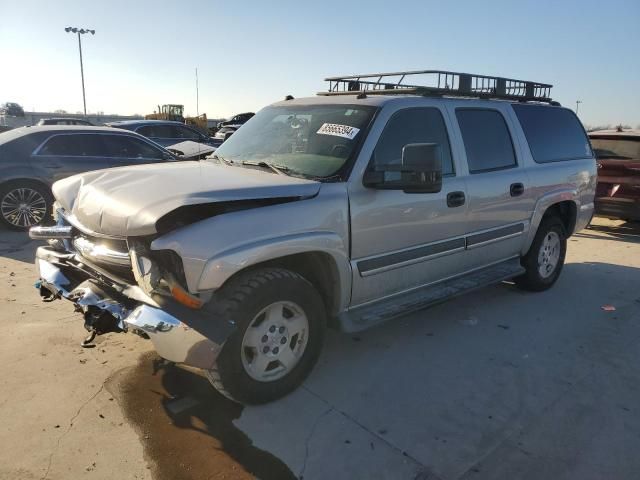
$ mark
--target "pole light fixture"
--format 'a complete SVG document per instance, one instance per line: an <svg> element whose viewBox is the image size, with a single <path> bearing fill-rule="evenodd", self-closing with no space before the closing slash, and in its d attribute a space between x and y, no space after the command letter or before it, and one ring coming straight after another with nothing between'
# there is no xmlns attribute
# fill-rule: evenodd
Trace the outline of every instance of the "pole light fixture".
<svg viewBox="0 0 640 480"><path fill-rule="evenodd" d="M82 54L81 35L84 34L89 34L95 35L95 30L91 29L81 29L74 27L66 27L65 30L68 33L73 33L77 34L78 38L79 51L81 71L82 88L83 100L84 112L85 118L87 114L86 105L85 87L84 83L83 60Z"/></svg>

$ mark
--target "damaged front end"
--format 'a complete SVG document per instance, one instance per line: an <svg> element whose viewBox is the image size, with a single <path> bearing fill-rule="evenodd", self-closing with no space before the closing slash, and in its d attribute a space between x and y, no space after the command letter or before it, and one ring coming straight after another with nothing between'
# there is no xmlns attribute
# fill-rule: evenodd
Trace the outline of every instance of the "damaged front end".
<svg viewBox="0 0 640 480"><path fill-rule="evenodd" d="M36 284L44 301L67 299L73 303L77 311L83 314L85 328L91 333L83 343L87 345L95 336L113 332L133 332L151 340L159 355L170 361L205 369L212 367L224 343L234 328L233 324L214 317L212 302L207 303L211 296L193 295L184 288L181 270L175 266L180 263L173 252L150 252L144 241L102 236L88 231L69 219L59 209L57 226L53 227L34 227L30 232L31 238L48 240L48 245L37 248L35 263L39 274L39 280Z"/></svg>

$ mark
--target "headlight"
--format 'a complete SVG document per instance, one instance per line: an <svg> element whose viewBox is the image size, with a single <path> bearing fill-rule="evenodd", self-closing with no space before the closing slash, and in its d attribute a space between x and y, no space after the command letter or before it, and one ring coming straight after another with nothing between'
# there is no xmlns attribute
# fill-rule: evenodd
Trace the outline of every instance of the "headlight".
<svg viewBox="0 0 640 480"><path fill-rule="evenodd" d="M153 293L169 294L178 302L192 309L198 309L202 307L203 303L202 299L186 291L175 279L171 273L163 275L158 265L150 258L135 248L130 249L130 255L133 273L138 284L149 296ZM159 288L162 284L162 288Z"/></svg>

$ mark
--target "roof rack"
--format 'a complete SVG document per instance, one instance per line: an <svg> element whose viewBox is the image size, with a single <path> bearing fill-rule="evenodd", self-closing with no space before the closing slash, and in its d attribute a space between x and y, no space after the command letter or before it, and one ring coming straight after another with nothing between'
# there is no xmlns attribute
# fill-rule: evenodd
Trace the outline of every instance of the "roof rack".
<svg viewBox="0 0 640 480"><path fill-rule="evenodd" d="M508 78L437 70L424 70L420 71L412 71L355 75L349 76L331 77L324 79L330 84L327 92L319 92L318 95L340 95L375 94L384 95L395 94L404 95L408 94L430 96L451 96L500 99L522 101L553 102L549 95L552 85L529 81L512 79ZM407 76L421 84L405 83Z"/></svg>

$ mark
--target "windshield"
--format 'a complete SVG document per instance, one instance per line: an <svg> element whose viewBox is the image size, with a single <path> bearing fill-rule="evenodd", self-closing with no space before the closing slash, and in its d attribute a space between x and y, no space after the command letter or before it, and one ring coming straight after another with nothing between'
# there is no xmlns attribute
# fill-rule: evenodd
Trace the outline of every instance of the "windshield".
<svg viewBox="0 0 640 480"><path fill-rule="evenodd" d="M596 158L624 160L640 160L640 141L623 139L605 139L591 138L591 142Z"/></svg>
<svg viewBox="0 0 640 480"><path fill-rule="evenodd" d="M254 116L217 149L216 156L227 163L231 162L235 164L263 162L279 167L290 174L324 178L336 175L354 154L375 111L375 107L346 105L317 105L315 106L290 106L268 107L260 111Z"/></svg>

